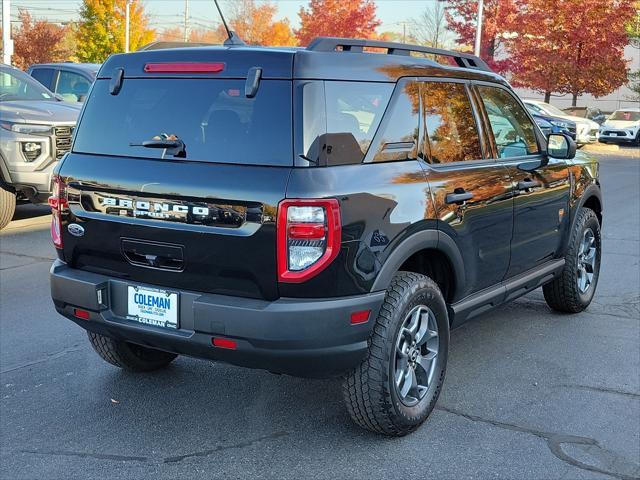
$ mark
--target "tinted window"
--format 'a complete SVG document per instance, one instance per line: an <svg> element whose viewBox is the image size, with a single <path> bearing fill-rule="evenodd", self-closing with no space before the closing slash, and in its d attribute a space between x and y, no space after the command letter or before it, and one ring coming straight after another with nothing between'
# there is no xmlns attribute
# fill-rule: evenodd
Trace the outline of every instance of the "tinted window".
<svg viewBox="0 0 640 480"><path fill-rule="evenodd" d="M303 87L303 96L302 100L303 120L302 130L303 146L301 154L313 164L329 165L352 164L362 162L380 123L392 92L395 85L386 83L327 81L307 82Z"/></svg>
<svg viewBox="0 0 640 480"><path fill-rule="evenodd" d="M430 158L432 163L445 163L481 159L482 152L473 110L464 85L457 83L435 82L424 82L421 88L421 94L426 124L426 133L428 137L428 145L430 149Z"/></svg>
<svg viewBox="0 0 640 480"><path fill-rule="evenodd" d="M539 152L533 124L519 103L507 91L497 88L480 86L478 89L487 113L497 148L499 158L507 158L535 154Z"/></svg>
<svg viewBox="0 0 640 480"><path fill-rule="evenodd" d="M376 151L373 162L396 161L417 158L417 146L419 130L419 111L420 107L419 82L407 82L397 86L400 90L390 106L383 125L379 142L376 146Z"/></svg>
<svg viewBox="0 0 640 480"><path fill-rule="evenodd" d="M31 72L31 76L37 80L43 85L48 88L51 89L53 82L54 70L46 68L36 68Z"/></svg>
<svg viewBox="0 0 640 480"><path fill-rule="evenodd" d="M80 102L84 101L91 85L91 82L81 75L70 71L61 70L59 76L56 88L56 93L60 94L66 101Z"/></svg>
<svg viewBox="0 0 640 480"><path fill-rule="evenodd" d="M185 143L187 160L230 163L269 165L292 165L292 144L291 81L262 80L255 98L247 98L244 94L245 80L177 79L135 79L125 78L118 96L109 94L109 80L97 80L79 126L74 146L76 152L152 158L162 158L163 149L140 147L142 142L160 138L162 134L181 140Z"/></svg>

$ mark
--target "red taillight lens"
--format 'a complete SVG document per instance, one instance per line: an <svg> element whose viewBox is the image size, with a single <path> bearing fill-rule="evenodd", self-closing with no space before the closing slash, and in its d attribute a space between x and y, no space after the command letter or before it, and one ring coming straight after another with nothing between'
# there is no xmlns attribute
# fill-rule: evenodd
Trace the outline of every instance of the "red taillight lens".
<svg viewBox="0 0 640 480"><path fill-rule="evenodd" d="M66 195L66 186L59 176L55 176L53 179L53 187L52 195L48 198L48 203L51 208L52 217L51 226L51 235L54 246L59 249L63 249L63 241L61 227L61 214L68 206Z"/></svg>
<svg viewBox="0 0 640 480"><path fill-rule="evenodd" d="M210 62L176 62L172 63L146 63L143 70L148 73L218 73L224 71L225 67L225 63L219 62L212 63Z"/></svg>
<svg viewBox="0 0 640 480"><path fill-rule="evenodd" d="M278 277L281 282L299 283L307 280L318 274L332 262L338 254L341 241L341 221L339 204L336 199L299 199L294 200L285 200L280 203L278 213L277 230Z"/></svg>

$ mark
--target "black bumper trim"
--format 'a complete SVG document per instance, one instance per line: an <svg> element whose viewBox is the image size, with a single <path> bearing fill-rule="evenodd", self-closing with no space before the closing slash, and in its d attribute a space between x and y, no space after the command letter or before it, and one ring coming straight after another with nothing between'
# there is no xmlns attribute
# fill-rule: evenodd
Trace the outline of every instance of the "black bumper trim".
<svg viewBox="0 0 640 480"><path fill-rule="evenodd" d="M371 330L384 298L384 291L357 296L323 299L305 299L283 298L271 301L176 290L180 295L180 328L174 331L140 324L126 319L126 290L128 285L146 285L71 268L61 261L56 259L50 273L52 298L58 312L87 330L131 342L180 354L223 361L238 365L301 376L319 377L337 375L358 365L365 355ZM237 350L229 350L213 347L210 340L215 336L236 339ZM369 322L351 326L350 313L371 309ZM73 315L74 306L91 311L90 320L82 320ZM103 305L98 304L97 290L103 291Z"/></svg>

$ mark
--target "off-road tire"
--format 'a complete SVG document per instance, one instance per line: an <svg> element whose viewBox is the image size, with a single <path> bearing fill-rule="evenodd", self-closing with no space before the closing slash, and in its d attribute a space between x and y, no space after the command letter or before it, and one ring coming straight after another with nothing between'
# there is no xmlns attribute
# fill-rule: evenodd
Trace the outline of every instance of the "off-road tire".
<svg viewBox="0 0 640 480"><path fill-rule="evenodd" d="M596 289L599 276L601 257L601 237L600 224L598 218L593 210L583 207L578 211L576 220L570 235L569 245L565 257L565 264L561 274L549 283L543 286L544 297L549 307L556 311L564 313L579 313L588 307L592 299ZM596 253L596 266L593 280L588 290L584 293L580 292L577 281L578 271L578 253L583 235L587 228L591 228L595 235Z"/></svg>
<svg viewBox="0 0 640 480"><path fill-rule="evenodd" d="M366 357L356 369L347 374L343 382L343 394L347 409L354 422L360 426L374 432L390 436L403 436L415 430L425 421L435 406L444 381L446 368L449 340L449 322L445 301L439 288L434 281L423 275L407 272L398 272L394 277L386 293L385 299L375 322ZM439 338L438 356L431 383L424 397L414 407L409 407L400 400L394 381L394 375L397 339L406 316L416 305L425 305L432 311L436 319Z"/></svg>
<svg viewBox="0 0 640 480"><path fill-rule="evenodd" d="M0 186L0 230L7 226L14 216L16 204L16 197L15 193L4 189Z"/></svg>
<svg viewBox="0 0 640 480"><path fill-rule="evenodd" d="M137 372L146 372L160 369L165 367L175 359L178 355L141 346L118 340L105 336L91 332L87 332L91 345L103 360L115 366L128 371Z"/></svg>

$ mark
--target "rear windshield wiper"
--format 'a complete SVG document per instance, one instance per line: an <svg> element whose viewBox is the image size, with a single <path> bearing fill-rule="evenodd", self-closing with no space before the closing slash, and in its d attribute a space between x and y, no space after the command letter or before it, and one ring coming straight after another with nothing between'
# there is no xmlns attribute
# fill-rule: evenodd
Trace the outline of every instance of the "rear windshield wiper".
<svg viewBox="0 0 640 480"><path fill-rule="evenodd" d="M141 146L147 148L163 149L162 159L167 154L180 158L186 158L186 146L184 142L173 135L162 134L159 136L155 137L151 140L144 141L141 143L130 143L129 146Z"/></svg>

